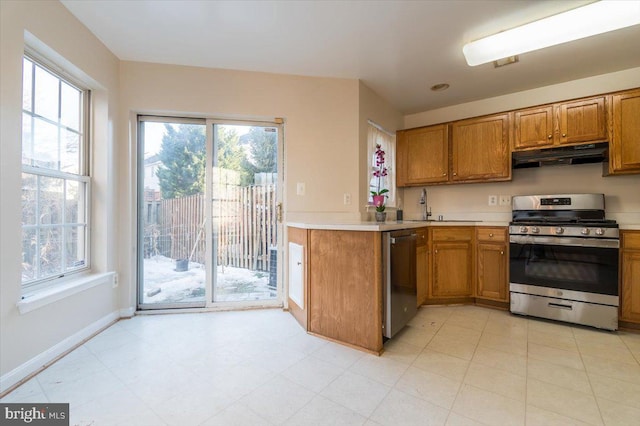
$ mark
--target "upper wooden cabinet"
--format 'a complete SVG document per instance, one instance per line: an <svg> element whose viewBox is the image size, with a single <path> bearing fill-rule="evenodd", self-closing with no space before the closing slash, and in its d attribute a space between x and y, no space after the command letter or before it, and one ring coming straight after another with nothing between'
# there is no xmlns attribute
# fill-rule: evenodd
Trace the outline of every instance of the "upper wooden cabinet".
<svg viewBox="0 0 640 426"><path fill-rule="evenodd" d="M563 103L558 105L559 113L559 136L558 140L560 144L569 144L585 142L592 142L603 141L607 139L605 113L605 97L601 96L585 100Z"/></svg>
<svg viewBox="0 0 640 426"><path fill-rule="evenodd" d="M516 150L528 148L538 148L548 146L553 143L554 128L553 125L553 106L542 107L516 111L514 114L514 147Z"/></svg>
<svg viewBox="0 0 640 426"><path fill-rule="evenodd" d="M640 89L539 106L488 116L425 127L405 130L397 132L397 183L399 187L474 182L506 181L511 179L511 152L608 141L610 148L608 169L603 174L621 174L640 173Z"/></svg>
<svg viewBox="0 0 640 426"><path fill-rule="evenodd" d="M509 114L495 115L454 122L452 126L452 133L451 144L452 160L451 181L455 182L468 181L494 181L511 179L511 170Z"/></svg>
<svg viewBox="0 0 640 426"><path fill-rule="evenodd" d="M640 173L640 89L612 95L612 109L611 132L609 166L609 173L613 174L636 173Z"/></svg>
<svg viewBox="0 0 640 426"><path fill-rule="evenodd" d="M400 131L397 135L397 181L399 187L444 183L495 181L511 179L511 171L509 113L476 118L452 123Z"/></svg>
<svg viewBox="0 0 640 426"><path fill-rule="evenodd" d="M607 140L606 122L605 95L597 97L519 110L514 112L514 151L552 147L567 144L576 144L603 141Z"/></svg>
<svg viewBox="0 0 640 426"><path fill-rule="evenodd" d="M448 144L448 126L443 124L435 126L407 130L398 132L397 139L397 182L399 187L432 183L447 182L448 178L449 149Z"/></svg>

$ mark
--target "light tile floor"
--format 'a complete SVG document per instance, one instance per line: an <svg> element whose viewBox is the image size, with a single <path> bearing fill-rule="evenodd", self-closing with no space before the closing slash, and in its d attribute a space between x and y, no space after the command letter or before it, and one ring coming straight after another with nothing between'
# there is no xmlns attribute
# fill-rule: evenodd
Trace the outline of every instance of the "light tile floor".
<svg viewBox="0 0 640 426"><path fill-rule="evenodd" d="M450 307L423 307L407 328L385 345L386 352L379 358L305 334L290 314L277 310L138 316L115 324L3 398L1 402L70 402L72 425L180 425L468 425L640 425L640 334L621 332L613 333L514 316L506 312L471 306Z"/></svg>

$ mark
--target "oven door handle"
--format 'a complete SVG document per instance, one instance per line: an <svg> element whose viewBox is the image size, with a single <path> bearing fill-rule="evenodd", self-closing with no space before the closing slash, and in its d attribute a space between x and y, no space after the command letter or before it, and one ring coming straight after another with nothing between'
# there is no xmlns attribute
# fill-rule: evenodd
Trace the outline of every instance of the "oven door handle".
<svg viewBox="0 0 640 426"><path fill-rule="evenodd" d="M517 235L510 235L510 243L525 245L523 244L569 246L602 248L619 248L619 239L613 239L584 238L564 237L541 236Z"/></svg>

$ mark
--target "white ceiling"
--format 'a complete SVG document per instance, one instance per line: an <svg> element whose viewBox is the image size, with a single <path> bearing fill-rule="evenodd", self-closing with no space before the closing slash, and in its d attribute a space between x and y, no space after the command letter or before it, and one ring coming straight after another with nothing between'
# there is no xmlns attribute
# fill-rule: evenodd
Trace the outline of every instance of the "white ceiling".
<svg viewBox="0 0 640 426"><path fill-rule="evenodd" d="M640 66L640 25L520 56L519 63L496 69L492 64L468 67L462 54L462 47L466 42L590 2L577 0L415 1L254 1L62 0L63 4L99 38L120 59L125 60L301 75L360 79L403 113L411 113L519 91ZM443 82L450 84L451 88L443 92L430 92L431 85Z"/></svg>

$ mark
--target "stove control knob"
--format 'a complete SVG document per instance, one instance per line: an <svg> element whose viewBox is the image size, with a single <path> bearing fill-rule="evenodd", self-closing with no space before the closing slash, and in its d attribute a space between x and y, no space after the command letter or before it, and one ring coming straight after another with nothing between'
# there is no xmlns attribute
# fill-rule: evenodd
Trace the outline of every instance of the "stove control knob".
<svg viewBox="0 0 640 426"><path fill-rule="evenodd" d="M599 236L605 235L604 234L605 232L603 228L598 228L595 230L595 234Z"/></svg>
<svg viewBox="0 0 640 426"><path fill-rule="evenodd" d="M538 234L540 232L540 228L536 226L535 226L531 228L531 232L534 234Z"/></svg>
<svg viewBox="0 0 640 426"><path fill-rule="evenodd" d="M519 231L521 233L526 233L528 232L528 228L525 226L520 226Z"/></svg>
<svg viewBox="0 0 640 426"><path fill-rule="evenodd" d="M563 234L564 232L564 228L560 227L556 227L555 231L557 235L558 234Z"/></svg>
<svg viewBox="0 0 640 426"><path fill-rule="evenodd" d="M589 235L590 233L590 229L588 228L584 228L581 230L581 234L584 235Z"/></svg>

